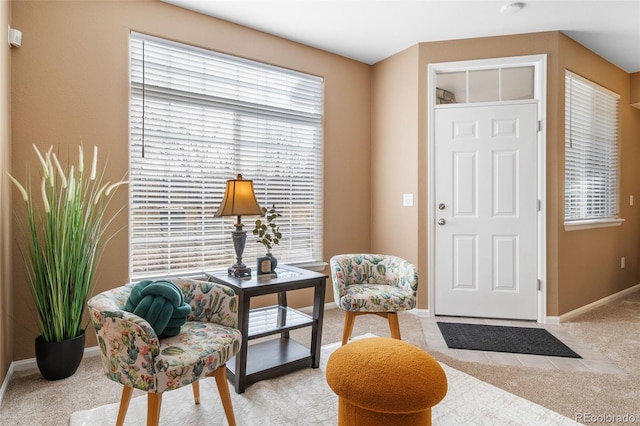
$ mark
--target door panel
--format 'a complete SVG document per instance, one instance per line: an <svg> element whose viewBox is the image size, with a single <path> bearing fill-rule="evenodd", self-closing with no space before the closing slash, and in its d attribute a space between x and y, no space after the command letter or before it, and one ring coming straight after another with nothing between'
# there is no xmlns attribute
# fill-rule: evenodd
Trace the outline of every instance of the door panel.
<svg viewBox="0 0 640 426"><path fill-rule="evenodd" d="M443 315L522 319L537 319L537 104L525 104L486 106L471 106L437 109L435 127L435 201L437 206L444 204L444 209L436 208L435 247L435 314Z"/></svg>

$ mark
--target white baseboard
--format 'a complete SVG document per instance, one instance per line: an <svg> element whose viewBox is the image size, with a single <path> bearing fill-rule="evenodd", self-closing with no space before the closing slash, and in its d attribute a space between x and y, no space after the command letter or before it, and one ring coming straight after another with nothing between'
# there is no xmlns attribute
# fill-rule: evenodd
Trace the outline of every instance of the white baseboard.
<svg viewBox="0 0 640 426"><path fill-rule="evenodd" d="M299 311L304 313L308 315L312 315L313 313L313 306L305 306L307 307L295 308ZM337 305L333 302L326 302L324 306L324 311L330 310L333 309L337 309Z"/></svg>
<svg viewBox="0 0 640 426"><path fill-rule="evenodd" d="M636 291L640 291L640 284L638 284L614 294L605 297L601 299L566 313L559 316L546 316L544 320L546 324L559 324L568 321L577 316L613 301ZM408 311L422 318L427 318L431 317L431 313L429 309L415 309ZM325 310L338 308L333 301L325 304ZM313 307L310 306L300 309L301 311L310 315L313 311Z"/></svg>
<svg viewBox="0 0 640 426"><path fill-rule="evenodd" d="M545 316L545 323L550 324L559 324L605 304L634 292L640 290L640 284L621 291L559 316ZM14 373L37 368L37 364L35 358L25 359L26 360L13 361L10 365L4 380L0 389L0 404L1 406L8 385ZM98 346L92 346L85 349L83 357L100 356L100 350ZM421 318L426 318L430 317L430 313L429 309L416 309L409 311ZM310 314L314 311L312 306L308 306L300 309L300 311ZM331 302L325 304L325 310L336 309L335 303Z"/></svg>
<svg viewBox="0 0 640 426"><path fill-rule="evenodd" d="M30 369L36 369L37 367L36 358L28 358L30 359L21 360L12 362L13 372L18 372ZM84 349L83 359L85 357L100 356L100 350L98 346L91 346L93 347L88 347Z"/></svg>
<svg viewBox="0 0 640 426"><path fill-rule="evenodd" d="M14 362L12 362L9 367L6 375L1 387L0 388L0 405L2 405L3 399L7 389L10 381L13 375L14 369Z"/></svg>
<svg viewBox="0 0 640 426"><path fill-rule="evenodd" d="M418 308L407 311L419 317L420 318L428 318L430 317L430 313L429 309L421 309Z"/></svg>
<svg viewBox="0 0 640 426"><path fill-rule="evenodd" d="M416 308L408 311L406 311L410 313L416 315L421 318L429 318L430 314L428 309L420 309ZM297 309L300 311L311 316L313 312L313 306L304 307ZM329 302L325 304L324 311L335 309L338 309L336 304L333 302Z"/></svg>
<svg viewBox="0 0 640 426"><path fill-rule="evenodd" d="M546 316L546 324L559 324L568 321L577 316L599 307L636 291L640 290L640 284L636 284L636 285L611 295L605 297L601 299L566 313L559 316Z"/></svg>

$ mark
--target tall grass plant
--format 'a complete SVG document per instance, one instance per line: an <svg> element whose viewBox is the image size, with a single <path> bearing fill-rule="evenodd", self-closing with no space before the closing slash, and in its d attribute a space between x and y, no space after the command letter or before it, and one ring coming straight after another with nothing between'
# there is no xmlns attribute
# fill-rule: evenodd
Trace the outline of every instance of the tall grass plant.
<svg viewBox="0 0 640 426"><path fill-rule="evenodd" d="M105 245L113 235L108 233L114 219L121 209L111 216L106 215L107 208L117 188L128 182L124 180L113 183L104 180L105 168L98 172L98 149L94 146L92 164L89 171L85 170L83 147L79 146L77 164L62 166L52 147L44 154L34 145L40 168L41 179L37 187L32 187L29 168L24 186L10 174L9 177L19 190L26 205L26 217L18 216L25 237L20 247L36 309L42 339L46 342L57 342L76 337L83 331L83 312L93 289L94 276Z"/></svg>

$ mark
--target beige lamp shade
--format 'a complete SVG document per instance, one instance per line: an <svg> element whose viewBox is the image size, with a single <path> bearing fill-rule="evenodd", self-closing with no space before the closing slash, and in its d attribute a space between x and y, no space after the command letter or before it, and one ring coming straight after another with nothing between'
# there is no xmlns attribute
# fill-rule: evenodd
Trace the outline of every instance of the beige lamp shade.
<svg viewBox="0 0 640 426"><path fill-rule="evenodd" d="M216 217L225 216L261 215L262 211L256 199L252 180L244 180L239 173L236 179L227 180L225 192L220 206L215 214Z"/></svg>

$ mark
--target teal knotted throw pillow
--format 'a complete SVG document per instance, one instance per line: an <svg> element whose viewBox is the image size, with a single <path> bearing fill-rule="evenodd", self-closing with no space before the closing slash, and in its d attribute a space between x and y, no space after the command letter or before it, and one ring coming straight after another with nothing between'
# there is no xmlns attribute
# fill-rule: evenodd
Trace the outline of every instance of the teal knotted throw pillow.
<svg viewBox="0 0 640 426"><path fill-rule="evenodd" d="M133 288L125 305L124 310L135 314L145 319L152 327L159 337L170 337L179 334L181 326L185 324L188 315L191 311L190 306L184 302L184 297L181 291L174 283L164 280L153 281L145 280L137 283Z"/></svg>

